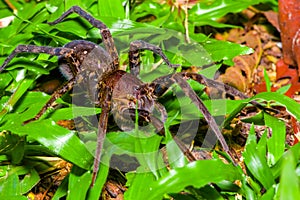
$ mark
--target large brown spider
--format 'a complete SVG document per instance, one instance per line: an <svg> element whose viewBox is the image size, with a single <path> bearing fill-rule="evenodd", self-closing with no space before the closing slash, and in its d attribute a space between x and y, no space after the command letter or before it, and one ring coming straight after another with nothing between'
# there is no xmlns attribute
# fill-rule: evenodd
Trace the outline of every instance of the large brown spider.
<svg viewBox="0 0 300 200"><path fill-rule="evenodd" d="M166 109L156 100L165 93L168 88L175 83L179 85L186 96L188 96L201 112L220 142L224 151L230 155L228 146L215 120L211 115L201 100L186 81L188 79L192 79L202 84L220 88L233 95L244 98L245 96L235 89L223 84L206 78L200 74L187 72L175 73L157 78L152 83L144 83L137 78L139 71L140 62L139 55L139 50L149 50L160 56L169 67L176 67L176 65L172 65L159 47L153 45L142 41L135 41L130 44L129 57L130 74L119 69L119 57L113 39L109 30L104 23L96 19L78 6L75 6L66 11L60 18L48 24L54 25L61 22L69 15L74 12L87 20L92 25L100 30L105 49L89 41L79 40L73 41L67 44L63 47L55 47L28 45L20 45L9 55L0 68L0 72L3 71L7 64L19 53L43 53L55 56L59 56L60 67L69 80L53 93L50 99L34 118L26 120L24 124L37 120L42 116L49 107L51 107L54 101L73 88L75 84L84 82L90 86L87 89L89 94L96 106L101 107L102 111L99 117L97 141L97 147L94 162L92 186L95 180L98 170L104 138L107 131L108 117L110 112L114 114L116 120L120 120L122 129L132 128L128 124L136 118L137 112L139 121L152 123L156 130L163 134L163 124L167 116ZM159 111L161 115L158 117L153 115L154 110ZM185 147L181 147L182 151L186 151ZM88 55L94 55L92 60ZM175 138L180 147L180 141ZM194 159L190 154L190 160Z"/></svg>

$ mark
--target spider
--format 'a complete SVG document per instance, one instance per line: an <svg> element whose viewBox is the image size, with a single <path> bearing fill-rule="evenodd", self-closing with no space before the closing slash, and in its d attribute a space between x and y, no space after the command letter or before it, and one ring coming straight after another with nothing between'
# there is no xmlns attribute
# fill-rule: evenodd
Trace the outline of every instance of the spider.
<svg viewBox="0 0 300 200"><path fill-rule="evenodd" d="M159 47L140 40L136 41L130 43L129 54L129 60L130 74L124 71L119 69L119 57L111 33L104 23L96 19L78 6L73 6L54 21L49 23L51 26L57 24L64 20L69 14L75 13L87 20L91 25L99 29L105 49L92 42L81 40L72 41L61 47L38 46L32 45L19 45L14 50L6 59L0 68L0 73L16 55L20 53L43 53L55 56L59 56L60 69L67 78L67 82L54 92L49 100L37 114L34 118L24 121L24 125L37 120L53 105L54 101L73 88L75 84L82 83L88 83L88 93L95 105L102 109L99 117L97 139L97 145L94 162L92 184L93 185L98 172L104 138L107 131L108 117L110 113L114 114L116 120L121 121L121 129L130 129L130 123L135 119L137 114L139 122L145 122L153 124L157 131L163 134L163 124L168 116L164 107L156 100L165 93L172 84L178 84L186 96L189 97L199 110L203 113L204 117L217 137L224 151L229 154L234 162L233 158L229 151L229 148L216 122L195 92L185 80L192 79L202 84L220 88L235 96L245 97L242 93L231 87L205 77L196 73L183 72L175 73L160 77L149 83L143 83L138 77L141 62L139 56L140 50L148 50L160 56L167 65L172 68L176 68L178 65L171 64L166 56ZM181 144L179 140L173 137L183 151L187 151ZM155 110L161 114L158 118L152 114ZM195 160L192 156L188 160Z"/></svg>

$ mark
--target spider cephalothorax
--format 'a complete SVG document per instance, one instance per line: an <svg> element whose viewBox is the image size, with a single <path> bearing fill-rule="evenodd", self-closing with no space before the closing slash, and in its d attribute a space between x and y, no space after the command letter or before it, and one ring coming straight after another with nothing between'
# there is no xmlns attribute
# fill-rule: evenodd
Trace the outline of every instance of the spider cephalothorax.
<svg viewBox="0 0 300 200"><path fill-rule="evenodd" d="M24 52L33 53L44 53L56 56L59 56L59 65L61 70L68 80L64 85L53 93L50 99L35 117L24 122L26 124L32 121L38 120L53 103L58 98L78 85L84 87L88 92L88 96L94 104L102 109L99 118L98 127L97 146L94 163L93 178L92 184L94 183L98 170L104 138L107 130L108 117L111 112L114 116L115 120L122 130L128 130L133 128L137 118L140 125L151 123L157 131L163 134L163 125L167 118L167 114L164 106L157 102L157 98L163 95L170 86L176 83L181 87L184 94L191 99L196 106L202 113L219 140L225 152L229 153L229 149L221 133L217 124L206 108L201 100L186 81L188 79L193 79L200 83L220 88L234 95L244 97L241 93L230 87L209 79L197 73L176 73L160 77L156 79L151 83L144 83L137 78L139 71L140 64L139 55L139 50L148 50L160 56L167 65L174 68L178 65L172 65L159 47L140 40L132 42L129 49L129 58L130 74L119 69L119 59L113 39L109 30L102 22L96 19L77 6L74 6L64 13L60 18L49 24L54 25L60 22L70 14L74 12L89 21L92 25L100 30L105 49L91 42L80 40L73 41L67 44L63 47L52 47L28 45L19 45L8 57L4 62L0 69L0 73L16 54ZM189 160L194 160L193 155L190 154L184 145L180 145L180 141L176 138L174 138L184 152L187 153Z"/></svg>

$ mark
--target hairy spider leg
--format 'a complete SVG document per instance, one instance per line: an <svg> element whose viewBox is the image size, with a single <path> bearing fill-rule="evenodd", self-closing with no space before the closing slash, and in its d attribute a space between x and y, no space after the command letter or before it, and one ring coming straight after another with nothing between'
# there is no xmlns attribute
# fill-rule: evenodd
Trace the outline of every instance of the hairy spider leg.
<svg viewBox="0 0 300 200"><path fill-rule="evenodd" d="M212 129L215 133L223 148L225 152L229 152L229 148L221 132L220 131L218 126L216 122L207 109L204 104L187 82L182 77L180 74L175 74L171 77L171 81L172 80L180 86L185 94L185 95L189 97L203 114L204 117Z"/></svg>
<svg viewBox="0 0 300 200"><path fill-rule="evenodd" d="M18 45L13 51L6 59L0 68L0 73L3 71L8 64L17 54L22 53L34 53L36 54L43 53L55 56L59 56L64 55L67 57L72 55L74 52L73 50L69 48L59 47L38 46L32 45Z"/></svg>
<svg viewBox="0 0 300 200"><path fill-rule="evenodd" d="M88 13L79 7L78 6L74 6L62 14L59 18L52 22L48 22L48 24L53 25L57 24L61 22L68 16L73 13L77 13L77 14L85 19L94 27L99 29L106 49L111 57L113 61L113 70L117 70L119 67L119 57L111 33L108 28L104 23L99 20L96 19Z"/></svg>
<svg viewBox="0 0 300 200"><path fill-rule="evenodd" d="M228 94L234 97L239 97L240 99L244 99L249 98L249 97L240 91L235 88L221 82L206 78L206 77L200 74L194 73L182 73L182 77L183 76L189 77L198 82L207 86L208 84L210 88L211 87L219 89L217 90L223 91L227 94ZM248 103L250 103L254 106L266 112L277 113L279 113L279 111L275 109L265 107L256 101L254 100L253 100Z"/></svg>
<svg viewBox="0 0 300 200"><path fill-rule="evenodd" d="M176 67L180 66L176 64L171 64L169 60L166 56L162 51L160 47L157 46L146 42L141 40L137 40L130 43L129 55L129 59L130 73L133 75L138 76L140 71L140 62L141 64L139 52L142 50L147 50L151 51L156 54L160 56L168 66L172 67Z"/></svg>
<svg viewBox="0 0 300 200"><path fill-rule="evenodd" d="M191 152L189 148L187 148L187 146L176 136L172 136L173 140L175 141L179 148L182 152L187 158L190 162L195 161L197 160ZM160 134L163 135L165 135L164 123L163 125L162 121L151 115L150 117L151 121L151 122L157 130L160 130Z"/></svg>
<svg viewBox="0 0 300 200"><path fill-rule="evenodd" d="M104 87L101 106L101 113L99 117L98 126L97 141L97 145L96 149L94 162L93 169L93 175L91 185L91 187L93 187L96 179L97 178L97 174L99 170L100 161L102 152L103 146L104 141L107 130L107 126L109 113L111 108L112 90L112 88L108 87Z"/></svg>
<svg viewBox="0 0 300 200"><path fill-rule="evenodd" d="M60 56L71 57L74 52L74 50L69 48L59 47L38 46L32 45L20 45L15 48L15 49L7 58L4 62L0 68L0 72L4 70L4 69L7 65L17 54L22 53L34 53L38 54L39 53L43 53L55 56ZM46 104L39 112L34 118L24 121L23 124L26 124L30 122L38 120L49 107L51 107L55 100L62 96L64 94L71 89L72 89L75 83L75 78L72 78L57 90L53 93L51 97Z"/></svg>
<svg viewBox="0 0 300 200"><path fill-rule="evenodd" d="M76 79L75 77L71 79L64 84L52 94L50 98L47 102L38 113L34 117L23 122L24 125L31 122L38 120L46 111L46 110L52 106L54 102L64 94L71 90L75 84L76 83Z"/></svg>
<svg viewBox="0 0 300 200"><path fill-rule="evenodd" d="M190 78L193 79L198 82L207 86L208 85L210 85L206 82L207 78L199 74L182 72L183 73L177 73L168 75L161 77L158 78L151 83L154 88L154 92L158 97L164 94L169 87L175 83L177 83L181 88L185 95L188 96L201 112L215 134L219 141L223 149L231 158L233 163L235 163L235 161L229 150L229 148L215 120L211 115L205 106L202 101L197 95L195 92L185 80ZM212 81L213 83L217 81Z"/></svg>

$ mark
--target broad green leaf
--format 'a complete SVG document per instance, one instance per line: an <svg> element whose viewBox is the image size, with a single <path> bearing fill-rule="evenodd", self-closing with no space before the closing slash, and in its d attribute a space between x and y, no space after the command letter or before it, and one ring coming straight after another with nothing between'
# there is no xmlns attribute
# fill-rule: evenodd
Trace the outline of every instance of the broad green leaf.
<svg viewBox="0 0 300 200"><path fill-rule="evenodd" d="M35 169L31 168L29 173L24 176L24 177L20 182L21 193L24 194L29 192L40 180L40 178L38 173Z"/></svg>
<svg viewBox="0 0 300 200"><path fill-rule="evenodd" d="M229 13L236 13L241 11L252 5L259 4L259 3L270 2L267 0L249 0L245 1L241 0L215 0L213 1L206 1L197 3L193 8L189 10L189 20L193 22L196 21L216 20L224 16ZM214 25L214 23L213 23L209 25Z"/></svg>
<svg viewBox="0 0 300 200"><path fill-rule="evenodd" d="M297 143L297 144L291 147L290 148L288 151L286 151L283 155L278 161L271 169L273 174L275 178L278 178L282 172L283 166L286 160L288 160L287 156L288 157L291 153L294 157L294 160L299 160L300 158L300 143Z"/></svg>
<svg viewBox="0 0 300 200"><path fill-rule="evenodd" d="M264 156L267 155L267 136L268 132L266 129L263 134L259 140L257 144L257 154Z"/></svg>
<svg viewBox="0 0 300 200"><path fill-rule="evenodd" d="M145 172L151 171L157 177L159 177L159 169L164 167L164 164L161 158L161 155L159 147L162 137L159 136L151 131L143 133L142 131L136 131L134 130L130 132L112 132L107 134L104 145L105 152L110 156L113 154L119 155L126 154L130 156L134 156L139 162L139 165L141 165L141 169L144 169Z"/></svg>
<svg viewBox="0 0 300 200"><path fill-rule="evenodd" d="M209 199L220 200L224 200L224 196L223 198L221 194L220 194L216 188L210 185L205 185L205 186L198 189L199 188L196 188L188 186L186 189L186 191L190 192L193 195L190 195L195 197L195 198L202 199ZM226 196L226 190L223 190L223 195ZM185 198L181 199L183 200L183 199L185 200ZM177 199L176 197L175 199ZM193 199L194 200L194 198Z"/></svg>
<svg viewBox="0 0 300 200"><path fill-rule="evenodd" d="M232 60L235 56L253 53L253 50L250 48L246 46L228 42L226 41L219 41L211 39L204 43L203 42L203 47L209 52L211 56L214 61L222 61L222 59L224 63L228 65L232 65L234 64Z"/></svg>
<svg viewBox="0 0 300 200"><path fill-rule="evenodd" d="M150 184L156 181L155 178L155 176L151 173L150 172L146 173L145 172L143 173L139 172L139 168L138 167L137 172L130 172L126 174L127 181L126 186L130 188L124 193L124 198L127 199L151 199L146 195L145 197L144 195L149 189L149 184Z"/></svg>
<svg viewBox="0 0 300 200"><path fill-rule="evenodd" d="M99 168L100 169L98 173L96 181L94 187L90 188L87 195L87 199L91 199L91 200L95 199L99 199L102 189L106 181L109 171L109 166L101 162ZM102 156L101 160L110 159L110 157L108 157ZM108 162L107 160L106 163Z"/></svg>
<svg viewBox="0 0 300 200"><path fill-rule="evenodd" d="M3 197L0 199L6 199L8 195L12 197L15 196L21 195L19 180L18 175L17 173L12 173L9 171L8 171L6 176L0 177L0 186L1 184L0 191L0 197ZM6 198L3 198L4 197Z"/></svg>
<svg viewBox="0 0 300 200"><path fill-rule="evenodd" d="M298 103L294 100L284 95L274 92L262 92L264 93L260 93L251 98L253 100L258 99L262 99L266 101L274 101L279 104L285 107L286 107L287 111L292 115L298 120L300 120L300 104Z"/></svg>
<svg viewBox="0 0 300 200"><path fill-rule="evenodd" d="M17 167L11 166L10 165L8 169L7 167L6 175L2 177L0 177L0 199L24 200L28 199L24 196L22 196L21 190L21 186L19 182L19 176L18 178L19 173Z"/></svg>
<svg viewBox="0 0 300 200"><path fill-rule="evenodd" d="M13 121L9 120L5 125L0 128L7 130L20 135L27 135L46 147L51 151L56 154L78 166L85 169L89 169L93 161L93 157L87 149L82 141L76 136L74 131L71 131L62 127L58 125L53 121L49 119L30 123L24 126L22 124L22 119ZM17 115L13 114L12 117Z"/></svg>
<svg viewBox="0 0 300 200"><path fill-rule="evenodd" d="M274 199L275 191L275 187L270 188L266 193L265 193L261 196L260 200L270 200Z"/></svg>
<svg viewBox="0 0 300 200"><path fill-rule="evenodd" d="M78 200L84 200L86 199L86 195L91 183L92 178L92 174L88 171L85 171L79 168L74 166L69 176L69 183L68 187L69 191L68 193L67 200L77 199ZM80 187L77 186L80 185Z"/></svg>
<svg viewBox="0 0 300 200"><path fill-rule="evenodd" d="M134 152L136 153L136 157L139 162L140 166L140 168L142 168L146 171L151 171L155 176L157 179L160 175L158 173L158 169L164 166L165 165L161 162L158 161L162 161L161 156L160 150L159 148L162 137L159 136L154 133L151 133L155 135L150 135L149 132L145 134L144 132L137 130L135 130L135 135L136 137L134 141L134 145L135 149Z"/></svg>
<svg viewBox="0 0 300 200"><path fill-rule="evenodd" d="M72 17L68 18L70 20L65 20L58 24L51 26L52 29L56 29L60 31L61 32L76 35L74 36L79 36L83 39L86 38L87 31L91 28L91 25L84 19L80 17L77 16L79 15L75 15L76 17L74 18L72 14ZM100 38L100 33L98 30L99 36ZM56 38L56 36L54 35L52 36ZM66 37L65 39L67 39Z"/></svg>
<svg viewBox="0 0 300 200"><path fill-rule="evenodd" d="M292 85L290 84L280 87L278 90L275 91L281 94L285 94L290 88Z"/></svg>
<svg viewBox="0 0 300 200"><path fill-rule="evenodd" d="M66 177L61 183L55 193L53 197L52 196L52 200L59 200L63 197L67 195L67 189L68 189L67 187L68 185Z"/></svg>
<svg viewBox="0 0 300 200"><path fill-rule="evenodd" d="M133 130L134 131L126 132L110 132L106 137L105 144L104 144L107 149L108 154L112 153L119 154L125 153L132 154L136 154L153 153L153 149L157 149L153 147L151 147L147 148L147 144L151 141L155 142L154 146L158 146L157 142L161 140L161 136L159 136L152 132L149 132L149 135L146 135L147 133L144 135L140 135ZM137 147L137 145L141 146L144 148ZM138 140L140 141L135 141Z"/></svg>
<svg viewBox="0 0 300 200"><path fill-rule="evenodd" d="M73 107L64 108L57 110L51 115L51 118L55 121L61 120L64 119L73 119L77 117L88 116L92 115L96 115L100 113L101 112L101 108L86 107L82 107L72 106Z"/></svg>
<svg viewBox="0 0 300 200"><path fill-rule="evenodd" d="M185 157L183 153L178 146L174 139L173 139L171 134L169 130L168 129L164 129L166 130L167 139L166 144L166 148L168 157L168 161L171 168L175 168L182 167L188 163L188 161L186 157ZM178 137L177 140L179 140Z"/></svg>
<svg viewBox="0 0 300 200"><path fill-rule="evenodd" d="M230 164L224 164L220 159L216 159L212 160L199 160L188 164L183 167L179 168L172 169L169 173L155 181L150 182L149 180L145 191L136 194L136 199L161 199L165 193L176 193L181 191L187 186L193 186L197 188L202 187L209 183L216 183L225 180L232 181L236 180L241 179L241 175L237 168Z"/></svg>
<svg viewBox="0 0 300 200"><path fill-rule="evenodd" d="M300 189L299 178L296 173L295 170L296 166L299 161L300 160L295 160L294 156L293 156L292 152L288 152L283 162L282 170L280 178L280 184L279 182L278 192L275 198L275 199L286 200L291 200L298 199L300 196Z"/></svg>
<svg viewBox="0 0 300 200"><path fill-rule="evenodd" d="M268 161L269 165L274 165L280 158L283 154L285 149L285 147L286 129L285 122L277 118L265 113L264 116L266 126L270 127L272 132L272 136L268 139L267 143L268 149Z"/></svg>
<svg viewBox="0 0 300 200"><path fill-rule="evenodd" d="M134 8L131 14L131 19L136 21L137 20L140 18L147 16L150 13L156 17L157 19L151 22L151 24L154 24L159 25L160 23L155 21L160 21L161 18L164 18L164 20L163 22L167 22L165 21L168 20L163 17L165 16L169 17L170 14L166 6L164 6L154 1L151 1L147 0L149 1L144 1L143 3L136 6Z"/></svg>
<svg viewBox="0 0 300 200"><path fill-rule="evenodd" d="M265 125L264 117L264 113L263 111L259 111L258 113L253 116L243 118L243 119L240 120L243 122L248 123L252 123L256 125Z"/></svg>
<svg viewBox="0 0 300 200"><path fill-rule="evenodd" d="M258 146L256 142L255 132L254 130L254 126L252 125L247 141L246 145L245 150L243 153L245 164L247 168L251 173L263 186L267 191L270 188L275 184L273 175L270 170L267 164L267 161L265 155L262 155L258 150Z"/></svg>
<svg viewBox="0 0 300 200"><path fill-rule="evenodd" d="M0 154L3 154L8 156L11 163L14 164L19 164L23 158L24 154L25 138L23 137L21 137L15 134L11 134L7 132L4 131L0 133Z"/></svg>
<svg viewBox="0 0 300 200"><path fill-rule="evenodd" d="M7 87L8 85L12 80L12 76L8 73L3 73L3 71L0 75L0 88L1 90ZM1 60L0 63L2 63Z"/></svg>
<svg viewBox="0 0 300 200"><path fill-rule="evenodd" d="M241 101L236 101L235 100L236 104L230 113L227 117L224 123L224 126L227 126L236 115L253 100L275 101L277 105L278 104L282 106L286 107L287 111L298 120L300 120L300 104L299 104L294 100L284 95L280 94L276 92L264 92L256 95L248 99L240 100Z"/></svg>
<svg viewBox="0 0 300 200"><path fill-rule="evenodd" d="M194 21L193 24L195 26L202 26L207 25L212 26L218 28L239 28L239 26L227 24L222 23L212 20L206 19L208 20Z"/></svg>
<svg viewBox="0 0 300 200"><path fill-rule="evenodd" d="M109 1L105 0L99 0L98 3L98 7L100 16L106 16L113 17L117 18L124 19L125 15L125 11L123 6L122 5L122 1L120 0Z"/></svg>
<svg viewBox="0 0 300 200"><path fill-rule="evenodd" d="M33 82L35 80L29 79L24 79L20 84L17 89L6 103L4 107L2 109L0 113L0 120L9 112L13 109L14 106L19 100L27 90Z"/></svg>

